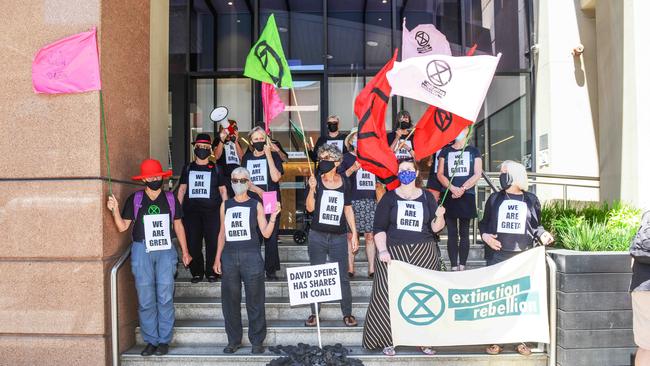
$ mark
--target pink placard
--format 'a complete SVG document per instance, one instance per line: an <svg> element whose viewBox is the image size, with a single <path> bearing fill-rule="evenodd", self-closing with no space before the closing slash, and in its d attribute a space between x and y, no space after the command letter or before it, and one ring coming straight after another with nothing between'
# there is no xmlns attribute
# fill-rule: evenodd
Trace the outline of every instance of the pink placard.
<svg viewBox="0 0 650 366"><path fill-rule="evenodd" d="M264 210L265 214L270 214L274 212L277 208L277 195L276 191L270 191L268 192L264 192L263 195L263 202Z"/></svg>

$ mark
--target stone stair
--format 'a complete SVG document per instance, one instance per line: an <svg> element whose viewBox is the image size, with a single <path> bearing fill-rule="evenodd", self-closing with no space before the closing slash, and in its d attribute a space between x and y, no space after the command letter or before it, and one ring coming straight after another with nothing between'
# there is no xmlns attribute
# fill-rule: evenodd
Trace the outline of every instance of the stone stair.
<svg viewBox="0 0 650 366"><path fill-rule="evenodd" d="M190 273L179 266L179 275L176 283L175 298L176 320L174 335L169 354L165 356L142 357L139 353L144 345L138 327L136 331L136 345L120 356L122 365L144 366L153 365L178 366L237 365L265 365L273 359L279 357L268 350L262 355L251 355L247 334L247 314L242 303L242 316L244 327L243 348L233 355L224 355L221 350L227 343L220 300L221 292L220 283L203 282L196 284L189 283ZM361 345L364 320L372 287L372 280L368 278L365 248L362 240L362 245L356 257L355 266L356 276L351 280L353 299L353 315L359 320L359 327L345 328L341 318L340 305L336 303L321 303L321 328L323 344L341 343L352 351L350 356L360 359L368 366L381 365L392 366L407 365L414 366L435 364L444 366L459 365L494 366L546 366L547 358L544 353L536 353L529 357L524 357L510 351L498 356L488 356L483 353L483 347L440 347L436 356L426 356L413 347L398 348L397 357L386 357L379 351L364 350ZM304 327L303 322L311 312L309 306L290 307L289 303L287 283L281 279L277 281L266 281L266 307L267 329L266 345L287 345L300 343L318 345L316 329ZM308 265L307 245L294 245L290 237L284 236L279 247L282 269L278 274L284 277L288 267ZM467 268L475 268L484 265L482 245L472 245ZM443 258L449 268L446 246L440 245Z"/></svg>

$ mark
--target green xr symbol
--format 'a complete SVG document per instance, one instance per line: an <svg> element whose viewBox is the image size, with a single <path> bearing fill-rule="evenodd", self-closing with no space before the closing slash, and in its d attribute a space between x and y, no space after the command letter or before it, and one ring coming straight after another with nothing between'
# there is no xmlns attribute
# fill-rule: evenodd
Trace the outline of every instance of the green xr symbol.
<svg viewBox="0 0 650 366"><path fill-rule="evenodd" d="M150 205L148 208L148 214L152 215L153 214L160 214L160 208L156 205Z"/></svg>
<svg viewBox="0 0 650 366"><path fill-rule="evenodd" d="M398 308L401 316L409 323L413 325L420 326L428 325L436 321L443 315L445 308L444 298L437 290L430 286L419 283L412 283L403 289L398 298Z"/></svg>

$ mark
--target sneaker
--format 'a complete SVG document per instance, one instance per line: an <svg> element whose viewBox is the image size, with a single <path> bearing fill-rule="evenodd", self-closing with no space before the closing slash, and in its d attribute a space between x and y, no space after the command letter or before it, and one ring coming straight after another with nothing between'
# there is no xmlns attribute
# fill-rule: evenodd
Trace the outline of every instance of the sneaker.
<svg viewBox="0 0 650 366"><path fill-rule="evenodd" d="M207 279L209 283L212 283L217 282L218 279L217 276L207 276Z"/></svg>
<svg viewBox="0 0 650 366"><path fill-rule="evenodd" d="M459 269L457 270L461 271L465 271L466 269L465 265L459 265Z"/></svg>
<svg viewBox="0 0 650 366"><path fill-rule="evenodd" d="M254 345L253 344L251 353L254 354L261 354L265 352L265 350L264 346L260 345Z"/></svg>
<svg viewBox="0 0 650 366"><path fill-rule="evenodd" d="M191 280L191 283L195 284L201 282L203 280L203 276L193 276Z"/></svg>
<svg viewBox="0 0 650 366"><path fill-rule="evenodd" d="M223 349L223 353L228 354L232 354L236 352L241 346L241 344L233 345L235 344L229 344Z"/></svg>
<svg viewBox="0 0 650 366"><path fill-rule="evenodd" d="M149 356L153 355L156 351L156 349L157 347L149 343L144 349L141 353L142 356Z"/></svg>
<svg viewBox="0 0 650 366"><path fill-rule="evenodd" d="M155 352L155 355L159 356L166 355L168 352L169 348L168 344L160 343L162 344L159 344Z"/></svg>

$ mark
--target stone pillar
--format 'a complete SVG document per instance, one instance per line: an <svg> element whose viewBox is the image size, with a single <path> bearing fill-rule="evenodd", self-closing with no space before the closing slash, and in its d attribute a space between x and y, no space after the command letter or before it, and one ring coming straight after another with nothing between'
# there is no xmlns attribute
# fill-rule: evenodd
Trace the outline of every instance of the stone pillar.
<svg viewBox="0 0 650 366"><path fill-rule="evenodd" d="M129 177L138 172L139 162L149 155L149 0L4 0L0 3L1 23L0 62L3 66L0 76L0 108L3 118L0 128L0 223L3 237L0 247L0 363L14 365L97 365L110 364L110 337L109 270L116 259L129 245L128 234L117 234L105 204L107 192L105 160L101 133L99 94L95 92L71 95L37 95L32 92L30 69L32 58L41 46L97 25L114 192L121 202L135 189ZM132 278L128 264L120 275L122 345L129 346L133 339L133 328L137 320Z"/></svg>

